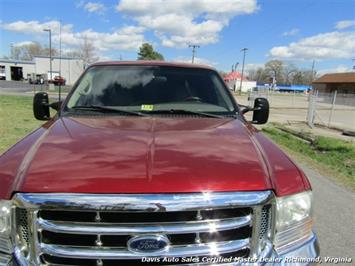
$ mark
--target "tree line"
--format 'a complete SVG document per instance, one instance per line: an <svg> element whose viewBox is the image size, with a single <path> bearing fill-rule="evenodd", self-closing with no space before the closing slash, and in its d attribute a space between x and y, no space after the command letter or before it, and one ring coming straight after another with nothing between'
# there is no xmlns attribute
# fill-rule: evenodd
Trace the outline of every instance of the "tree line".
<svg viewBox="0 0 355 266"><path fill-rule="evenodd" d="M261 84L271 83L273 79L276 79L276 83L279 84L290 85L294 84L305 85L311 84L313 79L316 77L316 71L309 69L302 69L298 67L291 63L287 63L283 61L279 60L270 60L263 66L247 71L248 79L256 81Z"/></svg>
<svg viewBox="0 0 355 266"><path fill-rule="evenodd" d="M32 42L30 43L16 46L12 46L11 51L11 56L5 57L6 59L23 60L27 60L31 61L36 56L49 56L50 52L49 48L43 47L40 43L36 42ZM99 58L96 53L96 49L90 40L84 37L82 44L76 49L65 52L60 55L66 57L71 57L78 58L82 59L86 66L91 64L99 60ZM137 60L164 60L164 56L160 53L154 50L153 46L148 43L143 43L139 49L137 56ZM59 50L55 48L51 48L51 56L59 56L60 54Z"/></svg>
<svg viewBox="0 0 355 266"><path fill-rule="evenodd" d="M31 43L14 46L11 47L11 53L10 57L4 57L8 59L21 60L32 60L36 56L51 56L49 55L55 56L59 56L60 52L57 48L52 48L50 53L50 48L42 46L39 42L31 42ZM76 49L65 52L61 54L61 56L66 57L71 57L78 58L83 60L85 66L93 63L99 60L99 58L96 54L96 50L94 46L91 41L84 37L82 42L80 46Z"/></svg>

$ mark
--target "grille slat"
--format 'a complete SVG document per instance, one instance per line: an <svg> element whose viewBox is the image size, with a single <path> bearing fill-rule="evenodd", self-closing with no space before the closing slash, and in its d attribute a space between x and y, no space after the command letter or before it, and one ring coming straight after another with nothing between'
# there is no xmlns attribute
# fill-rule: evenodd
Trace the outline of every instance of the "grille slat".
<svg viewBox="0 0 355 266"><path fill-rule="evenodd" d="M96 223L83 223L73 222L73 223L54 221L50 221L39 218L37 221L39 228L49 231L60 233L74 234L107 235L120 235L143 234L153 234L157 233L166 234L180 234L204 232L229 230L242 227L251 224L251 217L249 214L248 216L232 218L220 220L203 220L185 223L155 224L128 224Z"/></svg>
<svg viewBox="0 0 355 266"><path fill-rule="evenodd" d="M96 247L91 248L85 247L72 247L56 245L52 245L41 243L40 247L42 252L46 254L59 257L89 259L101 258L102 259L140 259L148 254L134 253L122 248L109 248L111 249ZM250 248L249 247L249 239L244 239L242 240L236 240L225 242L202 244L198 244L182 246L172 247L169 250L161 252L149 252L149 256L179 257L212 255L216 255Z"/></svg>

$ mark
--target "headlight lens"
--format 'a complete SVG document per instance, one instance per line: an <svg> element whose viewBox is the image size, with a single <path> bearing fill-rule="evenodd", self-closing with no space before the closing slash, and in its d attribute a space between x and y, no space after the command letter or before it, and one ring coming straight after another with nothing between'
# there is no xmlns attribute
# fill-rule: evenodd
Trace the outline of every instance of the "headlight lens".
<svg viewBox="0 0 355 266"><path fill-rule="evenodd" d="M312 228L313 224L312 215L312 191L307 191L301 193L289 196L284 197L280 197L276 199L276 216L275 237L274 241L275 249L280 253L281 253L292 246L305 240L312 234Z"/></svg>
<svg viewBox="0 0 355 266"><path fill-rule="evenodd" d="M2 251L8 253L12 253L11 233L11 210L12 206L11 201L5 200L0 200L0 251Z"/></svg>

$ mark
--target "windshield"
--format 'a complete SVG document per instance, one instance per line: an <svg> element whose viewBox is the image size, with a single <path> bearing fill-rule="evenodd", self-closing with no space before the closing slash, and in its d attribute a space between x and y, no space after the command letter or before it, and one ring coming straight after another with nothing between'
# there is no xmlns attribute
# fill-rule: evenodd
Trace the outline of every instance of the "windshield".
<svg viewBox="0 0 355 266"><path fill-rule="evenodd" d="M90 68L81 79L71 96L68 102L67 107L74 110L89 110L82 107L95 107L100 106L118 108L121 110L147 112L154 113L161 113L166 110L182 110L194 112L198 112L223 114L231 114L234 110L234 106L232 100L223 83L215 71L206 69L173 67L161 66L124 66L95 66Z"/></svg>

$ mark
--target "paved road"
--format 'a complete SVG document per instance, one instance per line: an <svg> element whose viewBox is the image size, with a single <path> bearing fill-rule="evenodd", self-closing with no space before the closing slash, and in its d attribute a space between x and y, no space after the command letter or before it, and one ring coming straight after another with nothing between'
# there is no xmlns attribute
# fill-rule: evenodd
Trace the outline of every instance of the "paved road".
<svg viewBox="0 0 355 266"><path fill-rule="evenodd" d="M29 92L34 90L38 91L40 90L45 88L45 85L35 85L24 82L18 81L0 81L0 92L9 92L7 93L14 92Z"/></svg>
<svg viewBox="0 0 355 266"><path fill-rule="evenodd" d="M300 165L309 178L313 188L314 198L314 212L316 227L316 231L318 235L321 252L321 256L340 257L352 257L354 265L355 261L355 194L339 186L329 179L320 175L320 174L305 165Z"/></svg>
<svg viewBox="0 0 355 266"><path fill-rule="evenodd" d="M35 92L42 91L48 91L46 85L38 85L30 84L25 82L17 81L4 81L0 80L0 95L9 95L28 96L33 97L34 90ZM58 97L58 92L53 91L49 91L51 92L48 92L50 98L54 98L54 99ZM62 92L62 97L64 97L68 94L66 92ZM69 89L68 88L68 86L64 87L61 88Z"/></svg>

